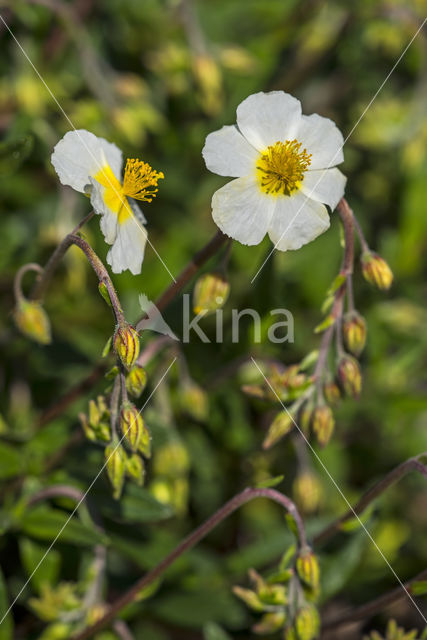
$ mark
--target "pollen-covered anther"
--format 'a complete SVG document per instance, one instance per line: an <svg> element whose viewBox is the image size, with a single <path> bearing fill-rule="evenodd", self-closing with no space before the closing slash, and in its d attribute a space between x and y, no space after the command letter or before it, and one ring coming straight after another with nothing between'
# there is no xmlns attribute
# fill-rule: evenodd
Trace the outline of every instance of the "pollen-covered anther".
<svg viewBox="0 0 427 640"><path fill-rule="evenodd" d="M124 173L123 184L123 194L138 200L149 202L155 197L158 190L157 185L158 180L164 178L163 172L158 172L152 169L150 165L138 159L127 159Z"/></svg>
<svg viewBox="0 0 427 640"><path fill-rule="evenodd" d="M280 194L289 195L299 188L299 184L304 178L304 174L311 162L312 154L309 154L305 148L301 150L302 143L295 140L278 141L273 145L268 147L261 155L256 166L261 188L264 192L277 195Z"/></svg>

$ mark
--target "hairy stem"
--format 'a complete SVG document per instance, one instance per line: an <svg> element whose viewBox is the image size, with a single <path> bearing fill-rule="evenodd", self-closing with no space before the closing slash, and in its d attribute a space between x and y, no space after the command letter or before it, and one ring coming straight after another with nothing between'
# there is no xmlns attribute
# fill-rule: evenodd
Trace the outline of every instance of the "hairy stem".
<svg viewBox="0 0 427 640"><path fill-rule="evenodd" d="M353 508L349 510L314 537L313 542L315 546L325 543L328 540L340 530L343 523L361 514L372 502L392 485L410 472L417 471L427 478L427 466L421 461L427 458L427 452L418 455L405 461L390 472L363 495Z"/></svg>
<svg viewBox="0 0 427 640"><path fill-rule="evenodd" d="M158 578L186 551L192 548L214 528L242 505L258 497L264 497L274 501L281 505L292 515L295 520L298 532L299 544L302 548L307 544L305 531L301 517L294 503L286 496L273 489L248 488L231 499L199 527L187 536L178 546L155 567L139 580L126 592L111 604L104 616L93 625L74 636L72 640L86 640L102 629L114 619L124 607L133 602L141 590Z"/></svg>
<svg viewBox="0 0 427 640"><path fill-rule="evenodd" d="M411 593L411 587L415 582L427 579L427 569L425 569L404 584L404 590L400 585L375 599L365 604L355 608L345 610L344 612L324 622L322 626L323 631L331 630L361 620L366 620L385 608L397 602L402 599L407 597L407 592Z"/></svg>
<svg viewBox="0 0 427 640"><path fill-rule="evenodd" d="M22 302L25 298L25 297L22 291L22 281L23 277L26 273L30 271L34 271L39 274L43 274L43 268L39 264L35 263L27 263L22 266L17 272L14 279L14 295L16 303Z"/></svg>

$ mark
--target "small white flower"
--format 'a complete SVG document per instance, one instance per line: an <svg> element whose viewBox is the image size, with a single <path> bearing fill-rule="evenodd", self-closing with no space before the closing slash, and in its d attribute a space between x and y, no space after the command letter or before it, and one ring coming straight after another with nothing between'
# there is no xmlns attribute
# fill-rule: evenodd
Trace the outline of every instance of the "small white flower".
<svg viewBox="0 0 427 640"><path fill-rule="evenodd" d="M330 222L325 203L333 210L344 194L346 178L335 166L343 161L343 136L332 121L316 114L309 116L302 115L300 101L280 90L268 93L261 92L250 96L237 107L237 125L227 126L208 135L202 152L207 168L216 174L237 178L215 192L212 201L212 213L214 221L225 234L248 246L260 243L267 232L279 250L297 249L315 238L329 227Z"/></svg>
<svg viewBox="0 0 427 640"><path fill-rule="evenodd" d="M148 164L136 159L127 159L122 182L121 175L123 161L120 149L115 145L85 130L74 130L67 133L55 146L51 160L62 184L72 186L75 190L89 195L94 211L101 216L100 226L106 242L112 246L107 255L107 261L111 266L113 273L120 273L128 268L134 275L140 273L148 234L144 226L146 220L135 200L151 202L157 191L157 180L164 177L163 173L154 171Z"/></svg>

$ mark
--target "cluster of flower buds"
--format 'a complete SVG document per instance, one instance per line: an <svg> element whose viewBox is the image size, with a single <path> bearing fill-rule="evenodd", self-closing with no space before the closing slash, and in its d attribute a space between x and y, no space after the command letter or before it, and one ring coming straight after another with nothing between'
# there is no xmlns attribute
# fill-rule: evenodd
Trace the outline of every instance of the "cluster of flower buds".
<svg viewBox="0 0 427 640"><path fill-rule="evenodd" d="M96 401L92 399L89 403L88 414L79 413L79 418L84 432L87 438L91 441L96 442L96 441L104 443L109 442L111 438L110 419L110 412L103 395L97 397Z"/></svg>
<svg viewBox="0 0 427 640"><path fill-rule="evenodd" d="M140 352L140 344L138 332L128 323L125 322L117 326L113 336L113 347L117 356L126 370L130 371L135 364Z"/></svg>
<svg viewBox="0 0 427 640"><path fill-rule="evenodd" d="M196 314L204 312L212 313L223 307L229 295L230 289L229 283L221 273L213 272L215 273L207 273L199 277L195 285L193 295L193 309Z"/></svg>
<svg viewBox="0 0 427 640"><path fill-rule="evenodd" d="M392 619L388 621L386 632L384 636L376 631L372 631L369 636L364 636L362 640L421 640L425 639L426 635L426 631L422 632L419 635L416 630L406 631L402 628L398 626L395 620Z"/></svg>
<svg viewBox="0 0 427 640"><path fill-rule="evenodd" d="M283 631L283 637L289 640L314 640L318 635L320 628L320 618L315 604L320 592L320 572L317 558L311 549L306 546L296 554L293 546L284 555L277 571L264 580L254 569L249 572L249 577L252 584L252 589L235 586L232 591L254 611L262 614L261 620L253 626L253 631L259 634L268 634Z"/></svg>
<svg viewBox="0 0 427 640"><path fill-rule="evenodd" d="M23 335L30 339L43 345L51 343L51 329L49 319L45 311L39 302L27 300L23 298L17 301L17 305L14 311L14 319L17 327Z"/></svg>

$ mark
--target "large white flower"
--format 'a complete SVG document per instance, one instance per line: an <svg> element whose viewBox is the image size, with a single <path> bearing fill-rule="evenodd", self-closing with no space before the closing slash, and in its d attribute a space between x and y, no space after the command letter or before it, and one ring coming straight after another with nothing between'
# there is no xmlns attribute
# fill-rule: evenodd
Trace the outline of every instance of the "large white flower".
<svg viewBox="0 0 427 640"><path fill-rule="evenodd" d="M343 161L343 136L332 121L316 114L303 116L300 102L292 96L281 91L267 93L261 92L250 96L237 107L237 125L227 126L208 135L202 152L207 168L216 174L237 178L215 192L212 201L212 213L214 221L225 234L248 246L260 243L267 232L279 250L297 249L315 238L329 227L330 222L325 203L332 211L344 194L346 178L335 166Z"/></svg>
<svg viewBox="0 0 427 640"><path fill-rule="evenodd" d="M122 153L117 146L85 130L74 130L67 133L55 146L51 160L62 184L71 186L78 191L89 195L94 211L101 216L100 226L107 243L112 246L107 255L107 261L111 266L113 273L119 273L128 269L135 275L140 273L148 234L144 226L146 220L135 200L151 202L157 191L157 180L164 177L162 172L156 172L148 164L136 159L128 159L124 171L123 179L121 181Z"/></svg>

